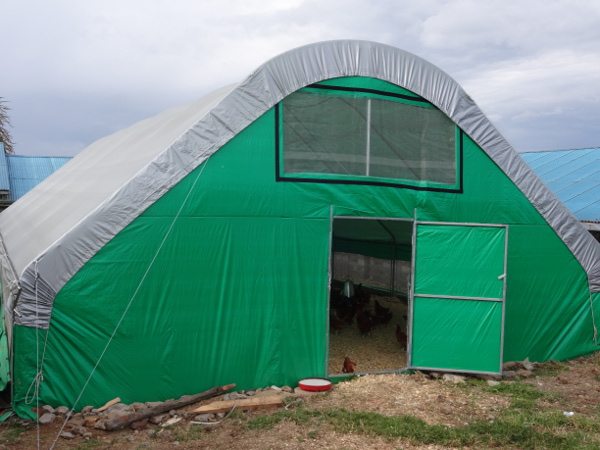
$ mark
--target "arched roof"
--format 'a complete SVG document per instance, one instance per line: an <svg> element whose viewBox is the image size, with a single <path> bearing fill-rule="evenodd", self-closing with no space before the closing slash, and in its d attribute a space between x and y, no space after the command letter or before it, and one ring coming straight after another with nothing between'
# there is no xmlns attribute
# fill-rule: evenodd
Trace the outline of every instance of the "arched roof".
<svg viewBox="0 0 600 450"><path fill-rule="evenodd" d="M5 291L20 284L22 291L16 308L15 323L45 328L48 324L54 296L95 253L161 196L242 130L289 94L305 86L327 79L348 76L361 76L378 78L403 87L425 98L445 113L487 153L524 193L570 249L586 271L591 291L600 291L600 246L523 161L459 85L448 75L430 63L412 54L387 45L364 41L345 40L322 42L301 47L282 54L264 63L239 84L216 91L193 103L177 107L95 142L65 166L0 215L0 231L3 247L2 269ZM5 306L10 315L14 293ZM37 300L36 315L31 311ZM33 290L37 279L37 298Z"/></svg>

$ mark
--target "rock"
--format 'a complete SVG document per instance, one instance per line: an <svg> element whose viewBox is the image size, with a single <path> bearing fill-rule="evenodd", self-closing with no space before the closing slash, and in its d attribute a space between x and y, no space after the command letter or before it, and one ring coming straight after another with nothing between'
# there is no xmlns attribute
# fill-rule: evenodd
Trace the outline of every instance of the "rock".
<svg viewBox="0 0 600 450"><path fill-rule="evenodd" d="M278 391L281 391L282 389L280 387L273 385L270 388L270 389Z"/></svg>
<svg viewBox="0 0 600 450"><path fill-rule="evenodd" d="M85 439L91 439L93 436L91 432L88 431L84 433L83 432L82 437Z"/></svg>
<svg viewBox="0 0 600 450"><path fill-rule="evenodd" d="M214 414L201 414L196 416L195 415L194 421L203 422L208 422L214 419Z"/></svg>
<svg viewBox="0 0 600 450"><path fill-rule="evenodd" d="M508 370L507 370L503 372L503 379L507 379L508 380L516 378L517 374L516 371Z"/></svg>
<svg viewBox="0 0 600 450"><path fill-rule="evenodd" d="M52 413L47 413L44 413L38 420L41 425L46 425L52 423L56 419L56 415Z"/></svg>
<svg viewBox="0 0 600 450"><path fill-rule="evenodd" d="M81 411L81 413L85 415L85 414L89 414L94 409L93 406L87 405L89 406L85 406Z"/></svg>
<svg viewBox="0 0 600 450"><path fill-rule="evenodd" d="M131 409L136 412L139 412L137 411L148 409L147 405L146 405L143 403L137 402L133 402L135 403L130 404Z"/></svg>
<svg viewBox="0 0 600 450"><path fill-rule="evenodd" d="M530 362L528 356L521 364L525 370L532 371L534 370L534 364Z"/></svg>
<svg viewBox="0 0 600 450"><path fill-rule="evenodd" d="M253 396L257 393L253 390L250 390L246 392L246 395L249 396Z"/></svg>
<svg viewBox="0 0 600 450"><path fill-rule="evenodd" d="M488 380L487 379L487 384L492 387L493 387L497 386L501 384L499 381L491 380L492 379Z"/></svg>
<svg viewBox="0 0 600 450"><path fill-rule="evenodd" d="M121 412L125 411L129 413L134 412L134 408L133 405L129 405L122 403L117 403L113 405L106 409L106 412L110 412L117 411Z"/></svg>
<svg viewBox="0 0 600 450"><path fill-rule="evenodd" d="M98 416L88 416L84 418L84 423L86 427L94 427L96 422L101 418Z"/></svg>
<svg viewBox="0 0 600 450"><path fill-rule="evenodd" d="M146 402L145 405L149 408L151 408L159 406L163 404L165 402Z"/></svg>
<svg viewBox="0 0 600 450"><path fill-rule="evenodd" d="M166 419L167 415L165 414L159 414L161 415L153 416L148 420L153 424L159 425L160 424Z"/></svg>
<svg viewBox="0 0 600 450"><path fill-rule="evenodd" d="M47 413L53 414L55 413L55 409L50 405L44 405L42 408L43 411Z"/></svg>
<svg viewBox="0 0 600 450"><path fill-rule="evenodd" d="M466 378L464 376L446 373L442 376L443 380L453 382L451 383L457 384L461 384L466 382Z"/></svg>
<svg viewBox="0 0 600 450"><path fill-rule="evenodd" d="M280 389L284 392L291 393L293 393L293 389L291 387L287 386L284 386Z"/></svg>
<svg viewBox="0 0 600 450"><path fill-rule="evenodd" d="M55 414L63 416L67 414L69 412L69 408L68 408L65 406L60 406L55 409Z"/></svg>
<svg viewBox="0 0 600 450"><path fill-rule="evenodd" d="M440 408L440 410L443 414L450 415L454 414L454 410L452 408L443 406L445 407Z"/></svg>
<svg viewBox="0 0 600 450"><path fill-rule="evenodd" d="M430 372L429 375L430 378L433 379L438 379L442 377L441 373L437 372Z"/></svg>
<svg viewBox="0 0 600 450"><path fill-rule="evenodd" d="M105 430L106 429L105 424L106 424L106 420L102 419L103 420L99 420L94 423L93 428L101 430Z"/></svg>
<svg viewBox="0 0 600 450"><path fill-rule="evenodd" d="M169 414L170 417L175 417L177 414L176 410L170 410L168 414Z"/></svg>
<svg viewBox="0 0 600 450"><path fill-rule="evenodd" d="M60 437L66 439L70 440L75 438L75 435L73 433L69 432L64 432L60 434Z"/></svg>
<svg viewBox="0 0 600 450"><path fill-rule="evenodd" d="M136 431L146 429L148 424L147 420L138 420L140 421L133 422L130 426L131 429Z"/></svg>
<svg viewBox="0 0 600 450"><path fill-rule="evenodd" d="M87 429L82 426L75 426L71 428L71 431L73 434L82 436L87 433Z"/></svg>
<svg viewBox="0 0 600 450"><path fill-rule="evenodd" d="M109 420L117 420L130 414L130 411L124 410L112 410L107 412L105 416Z"/></svg>
<svg viewBox="0 0 600 450"><path fill-rule="evenodd" d="M73 417L68 421L68 424L72 427L84 426L85 422L85 420L82 415L77 415Z"/></svg>

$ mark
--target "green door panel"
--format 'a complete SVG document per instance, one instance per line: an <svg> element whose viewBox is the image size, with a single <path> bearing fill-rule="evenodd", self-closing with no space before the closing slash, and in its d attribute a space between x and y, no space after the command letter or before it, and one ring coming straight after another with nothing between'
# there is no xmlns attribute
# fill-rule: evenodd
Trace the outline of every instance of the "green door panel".
<svg viewBox="0 0 600 450"><path fill-rule="evenodd" d="M505 284L506 228L502 226L489 226L442 224L416 224L411 340L410 347L410 367L449 370L500 373L502 360L504 289Z"/></svg>

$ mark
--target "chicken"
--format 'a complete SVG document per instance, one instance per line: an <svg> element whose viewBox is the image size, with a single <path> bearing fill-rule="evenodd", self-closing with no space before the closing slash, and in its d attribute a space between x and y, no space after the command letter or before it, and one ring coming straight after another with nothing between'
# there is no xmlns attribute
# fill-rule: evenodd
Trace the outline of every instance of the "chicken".
<svg viewBox="0 0 600 450"><path fill-rule="evenodd" d="M377 322L383 324L388 324L392 318L393 314L390 309L391 308L386 308L380 305L378 301L376 300L375 299L374 306L375 314Z"/></svg>
<svg viewBox="0 0 600 450"><path fill-rule="evenodd" d="M369 293L363 288L362 283L355 285L354 284L354 288L355 296L358 302L362 304L367 304L369 303L371 294Z"/></svg>
<svg viewBox="0 0 600 450"><path fill-rule="evenodd" d="M330 305L335 308L341 305L342 299L342 295L341 290L332 288L331 286L330 293Z"/></svg>
<svg viewBox="0 0 600 450"><path fill-rule="evenodd" d="M369 334L372 329L375 325L372 317L369 312L362 309L360 309L356 315L357 326L362 334Z"/></svg>
<svg viewBox="0 0 600 450"><path fill-rule="evenodd" d="M344 373L354 373L357 363L353 362L350 358L349 356L346 356L343 364L342 371Z"/></svg>
<svg viewBox="0 0 600 450"><path fill-rule="evenodd" d="M341 306L338 310L338 314L339 318L343 320L345 323L349 325L353 323L353 320L357 310L357 305L355 304L349 304Z"/></svg>
<svg viewBox="0 0 600 450"><path fill-rule="evenodd" d="M399 324L396 324L395 335L398 342L399 342L403 349L407 349L407 335L401 328Z"/></svg>
<svg viewBox="0 0 600 450"><path fill-rule="evenodd" d="M344 328L346 324L344 320L337 316L337 315L333 310L331 311L330 312L330 327L336 332Z"/></svg>

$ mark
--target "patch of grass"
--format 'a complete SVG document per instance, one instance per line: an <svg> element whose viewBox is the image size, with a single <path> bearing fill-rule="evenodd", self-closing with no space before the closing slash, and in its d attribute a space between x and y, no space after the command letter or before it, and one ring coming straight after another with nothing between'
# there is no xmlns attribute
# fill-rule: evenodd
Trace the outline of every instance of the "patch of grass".
<svg viewBox="0 0 600 450"><path fill-rule="evenodd" d="M93 439L89 439L81 442L73 449L82 450L92 449L94 448L103 445L102 443Z"/></svg>
<svg viewBox="0 0 600 450"><path fill-rule="evenodd" d="M514 407L521 409L530 409L535 407L535 400L542 400L550 403L554 403L560 400L560 395L556 393L540 391L530 384L523 382L514 382L510 383L502 383L498 386L488 387L484 390L488 392L496 394L509 396Z"/></svg>
<svg viewBox="0 0 600 450"><path fill-rule="evenodd" d="M405 438L417 443L434 444L453 447L470 446L475 448L490 447L510 447L524 449L566 449L587 449L598 448L598 437L588 434L599 427L597 423L581 417L581 421L572 421L557 413L543 413L536 415L515 411L507 416L493 422L473 422L464 427L456 428L439 425L428 425L423 421L410 416L393 417L383 416L375 413L355 412L339 409L333 409L323 412L330 423L337 431L381 436L388 439Z"/></svg>
<svg viewBox="0 0 600 450"><path fill-rule="evenodd" d="M464 429L447 427L442 425L428 425L423 420L408 416L384 416L376 413L359 411L350 411L343 409L336 408L323 411L325 416L330 424L338 431L346 433L350 432L354 433L381 436L389 439L402 437L426 444L439 444L451 446L467 445L471 443L468 434L464 432Z"/></svg>
<svg viewBox="0 0 600 450"><path fill-rule="evenodd" d="M441 425L429 425L424 421L411 416L386 416L372 412L352 411L341 408L331 408L320 411L301 408L291 411L280 411L272 415L259 417L248 421L247 426L251 429L270 429L282 420L293 422L311 430L306 436L298 439L302 441L306 438L315 438L324 424L328 424L338 432L377 436L392 440L399 438L410 439L413 443L454 447L469 446L474 448L493 447L503 447L525 449L586 449L599 448L600 439L600 423L582 416L569 418L556 411L546 411L530 406L536 402L530 398L515 398L523 408L512 407L504 411L497 420L490 422L484 421L472 422L463 427L452 427ZM512 393L516 392L525 397L540 398L526 388L509 388Z"/></svg>
<svg viewBox="0 0 600 450"><path fill-rule="evenodd" d="M307 434L308 437L312 439L316 439L318 435L319 431L318 429L314 429L316 430L309 431Z"/></svg>
<svg viewBox="0 0 600 450"><path fill-rule="evenodd" d="M309 410L302 407L299 407L292 410L281 410L273 414L258 417L248 420L247 425L249 429L256 430L267 429L265 430L272 429L277 424L284 420L292 422L299 425L308 425L314 418L318 418L323 415L318 411Z"/></svg>
<svg viewBox="0 0 600 450"><path fill-rule="evenodd" d="M193 441L202 439L205 432L202 426L193 424L192 424L186 429L182 429L183 433L179 432L175 438L176 441L183 442Z"/></svg>
<svg viewBox="0 0 600 450"><path fill-rule="evenodd" d="M19 439L20 435L28 430L28 428L22 426L15 421L11 420L6 422L6 429L1 433L0 438L0 443L10 443L15 441Z"/></svg>
<svg viewBox="0 0 600 450"><path fill-rule="evenodd" d="M546 361L548 362L540 363L536 364L534 374L538 376L545 376L552 377L557 375L562 372L570 370L569 369L568 365L562 362L554 361Z"/></svg>
<svg viewBox="0 0 600 450"><path fill-rule="evenodd" d="M247 420L247 416L244 412L243 410L235 409L229 414L228 419L234 419L243 420L243 421Z"/></svg>
<svg viewBox="0 0 600 450"><path fill-rule="evenodd" d="M486 380L476 378L474 379L469 379L463 384L459 384L455 386L462 388L477 387L484 387L488 386Z"/></svg>

